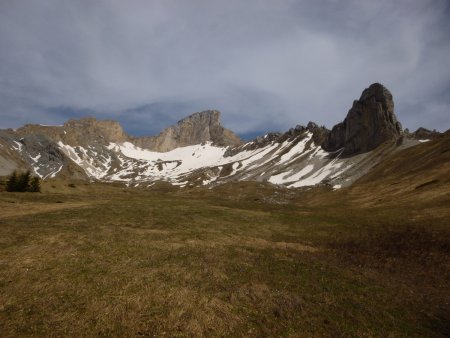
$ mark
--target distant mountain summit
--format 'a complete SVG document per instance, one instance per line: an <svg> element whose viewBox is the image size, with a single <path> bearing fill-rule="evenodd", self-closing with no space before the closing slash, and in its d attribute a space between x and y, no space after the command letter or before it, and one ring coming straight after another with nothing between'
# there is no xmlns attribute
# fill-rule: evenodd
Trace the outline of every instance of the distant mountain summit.
<svg viewBox="0 0 450 338"><path fill-rule="evenodd" d="M439 133L421 129L414 133L403 132L394 112L393 95L381 84L375 83L363 91L359 100L355 100L344 121L333 127L331 131L312 122L305 126L299 125L284 133L269 133L244 144L236 134L220 125L220 111L212 110L195 113L179 121L155 136L134 137L125 133L118 122L85 118L69 121L60 126L27 125L16 130L0 130L0 176L8 175L15 169L23 170L27 169L44 179L59 178L71 178L109 182L120 182L134 186L150 186L156 181L166 181L181 187L217 184L232 181L252 181L267 182L292 188L313 186L320 184L338 188L348 186L371 170L388 156L394 155L401 150L440 137Z"/></svg>
<svg viewBox="0 0 450 338"><path fill-rule="evenodd" d="M209 110L201 112L195 113L179 121L176 125L168 127L157 136L133 138L131 140L134 144L142 148L148 149L160 152L166 152L181 147L198 144L210 141L215 145L220 146L235 146L242 143L241 139L231 131L223 127L220 122L220 112L216 110Z"/></svg>

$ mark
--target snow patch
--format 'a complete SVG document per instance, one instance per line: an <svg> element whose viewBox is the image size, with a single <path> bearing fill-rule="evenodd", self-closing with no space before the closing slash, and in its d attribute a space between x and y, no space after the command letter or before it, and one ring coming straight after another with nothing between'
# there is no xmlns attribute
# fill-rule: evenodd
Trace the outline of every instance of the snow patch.
<svg viewBox="0 0 450 338"><path fill-rule="evenodd" d="M39 152L39 154L34 157L33 158L30 154L30 158L35 162L36 162L41 158L41 154Z"/></svg>
<svg viewBox="0 0 450 338"><path fill-rule="evenodd" d="M21 143L14 140L13 142L17 145L17 148L13 146L13 149L17 151L21 152L23 148L23 145Z"/></svg>
<svg viewBox="0 0 450 338"><path fill-rule="evenodd" d="M291 160L295 157L303 153L305 147L307 142L311 140L313 134L308 132L305 138L292 147L287 153L281 156L280 162L283 163Z"/></svg>

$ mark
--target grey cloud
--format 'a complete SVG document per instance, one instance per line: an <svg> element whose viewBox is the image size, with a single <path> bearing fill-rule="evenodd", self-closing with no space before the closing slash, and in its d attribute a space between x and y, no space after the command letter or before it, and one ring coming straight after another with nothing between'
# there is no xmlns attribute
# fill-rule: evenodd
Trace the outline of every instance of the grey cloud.
<svg viewBox="0 0 450 338"><path fill-rule="evenodd" d="M89 112L100 118L113 118L122 122L129 133L152 134L192 112L210 108L220 109L225 126L247 135L260 131L281 130L312 120L329 127L343 119L351 104L371 82L382 82L393 92L397 113L404 126L414 129L421 125L442 130L450 128L450 104L448 98L450 69L447 65L450 48L449 6L447 1L340 1L332 0L314 1L274 0L224 1L62 0L18 1L6 0L0 3L0 127L12 127L31 122L48 124Z"/></svg>

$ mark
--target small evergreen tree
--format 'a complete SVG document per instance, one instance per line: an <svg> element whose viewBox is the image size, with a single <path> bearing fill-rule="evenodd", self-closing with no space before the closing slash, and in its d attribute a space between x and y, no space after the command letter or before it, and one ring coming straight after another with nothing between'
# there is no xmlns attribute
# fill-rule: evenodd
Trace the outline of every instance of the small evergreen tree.
<svg viewBox="0 0 450 338"><path fill-rule="evenodd" d="M30 178L31 174L30 171L26 171L26 172L22 174L19 176L15 191L22 192L28 191L29 187Z"/></svg>
<svg viewBox="0 0 450 338"><path fill-rule="evenodd" d="M24 173L18 174L15 170L8 180L7 183L6 191L11 192L41 192L40 181L40 177L31 177L30 170Z"/></svg>
<svg viewBox="0 0 450 338"><path fill-rule="evenodd" d="M36 176L34 177L32 177L28 191L33 192L39 192L41 191L40 182L40 178Z"/></svg>
<svg viewBox="0 0 450 338"><path fill-rule="evenodd" d="M11 192L17 191L16 188L17 190L18 177L16 172L15 170L8 180L7 183L6 191Z"/></svg>

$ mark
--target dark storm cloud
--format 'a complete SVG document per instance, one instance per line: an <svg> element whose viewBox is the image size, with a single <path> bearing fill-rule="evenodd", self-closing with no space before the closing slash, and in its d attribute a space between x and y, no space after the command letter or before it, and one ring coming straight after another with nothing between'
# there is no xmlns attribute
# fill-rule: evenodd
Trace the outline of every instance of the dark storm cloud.
<svg viewBox="0 0 450 338"><path fill-rule="evenodd" d="M274 1L255 0L243 1L124 1L50 0L28 1L2 0L0 7L0 127L16 127L24 123L59 123L86 113L101 118L112 118L121 121L129 133L152 134L192 112L207 109L220 109L226 126L240 133L249 135L259 131L282 130L313 120L329 126L343 119L354 99L358 98L362 90L373 82L381 82L391 90L394 96L397 114L404 126L414 129L421 125L442 130L450 128L449 78L450 32L448 1L428 1Z"/></svg>

